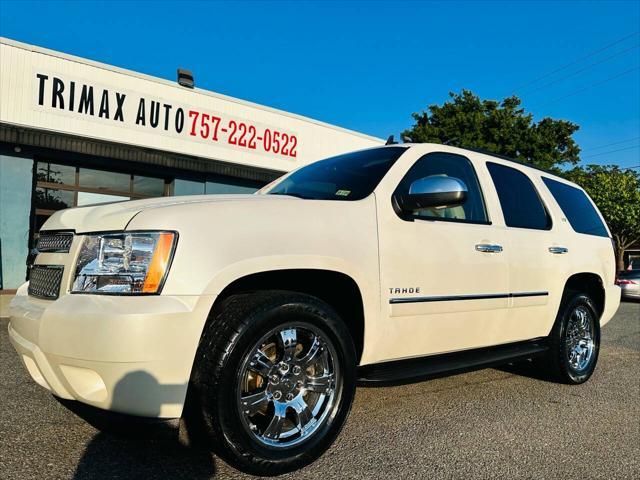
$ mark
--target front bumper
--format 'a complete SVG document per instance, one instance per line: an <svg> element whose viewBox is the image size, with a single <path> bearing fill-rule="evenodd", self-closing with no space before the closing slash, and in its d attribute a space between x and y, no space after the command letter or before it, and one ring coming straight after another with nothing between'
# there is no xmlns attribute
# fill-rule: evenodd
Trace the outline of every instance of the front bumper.
<svg viewBox="0 0 640 480"><path fill-rule="evenodd" d="M35 381L59 397L82 402L103 409L138 416L161 418L176 418L181 415L194 357L204 324L214 300L215 296L140 296L65 295L54 301L40 300L27 295L24 285L17 293L10 306L9 337L29 373Z"/></svg>

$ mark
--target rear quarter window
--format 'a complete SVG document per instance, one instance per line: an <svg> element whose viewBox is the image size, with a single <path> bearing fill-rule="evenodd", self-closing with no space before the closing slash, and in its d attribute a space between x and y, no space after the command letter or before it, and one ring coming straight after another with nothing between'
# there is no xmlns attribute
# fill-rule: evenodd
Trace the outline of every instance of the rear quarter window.
<svg viewBox="0 0 640 480"><path fill-rule="evenodd" d="M537 191L528 176L516 169L487 161L487 167L494 183L499 199L505 222L508 227L542 230L549 230L553 224Z"/></svg>
<svg viewBox="0 0 640 480"><path fill-rule="evenodd" d="M558 204L574 231L579 233L597 236L608 237L608 232L598 213L584 191L561 182L546 177L542 177L543 181Z"/></svg>

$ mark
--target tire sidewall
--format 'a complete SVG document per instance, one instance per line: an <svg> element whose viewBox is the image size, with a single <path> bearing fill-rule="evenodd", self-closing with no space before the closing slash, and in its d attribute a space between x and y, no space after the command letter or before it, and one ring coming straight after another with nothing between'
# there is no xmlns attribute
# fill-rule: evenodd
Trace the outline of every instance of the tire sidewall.
<svg viewBox="0 0 640 480"><path fill-rule="evenodd" d="M558 364L560 368L560 372L566 382L573 384L580 384L586 382L592 375L596 367L598 359L600 347L600 317L591 299L586 294L575 294L566 302L562 311L562 315L557 334L556 353ZM588 368L581 372L578 372L571 367L567 358L566 343L566 338L571 315L578 306L586 307L593 320L593 334L595 346L593 354Z"/></svg>
<svg viewBox="0 0 640 480"><path fill-rule="evenodd" d="M311 297L292 294L283 303L281 298L249 314L247 326L230 344L224 363L220 386L223 390L218 396L217 415L228 446L238 456L244 456L248 453L269 462L277 470L281 468L292 469L310 462L322 454L335 440L349 412L355 390L355 350L348 330L335 312L327 305ZM338 358L334 359L339 364L342 380L336 395L336 402L321 428L306 441L288 448L275 448L264 445L247 432L241 420L237 402L238 383L239 379L238 370L246 357L254 347L256 342L274 328L289 323L308 324L322 331L332 343Z"/></svg>

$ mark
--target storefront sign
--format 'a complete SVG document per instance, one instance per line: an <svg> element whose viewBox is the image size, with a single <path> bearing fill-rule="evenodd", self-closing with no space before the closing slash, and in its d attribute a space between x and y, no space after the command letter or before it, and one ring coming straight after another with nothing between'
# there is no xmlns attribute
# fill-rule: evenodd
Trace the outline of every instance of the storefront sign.
<svg viewBox="0 0 640 480"><path fill-rule="evenodd" d="M305 164L345 152L384 144L381 140L302 116L208 91L183 87L174 82L152 77L87 60L0 38L0 124L118 144L247 167L284 172Z"/></svg>
<svg viewBox="0 0 640 480"><path fill-rule="evenodd" d="M105 86L37 69L34 73L34 109L79 117L88 120L105 123L126 128L135 128L157 133L161 135L170 135L236 149L241 149L292 159L296 159L300 147L297 133L217 111L198 108L143 94L138 92Z"/></svg>

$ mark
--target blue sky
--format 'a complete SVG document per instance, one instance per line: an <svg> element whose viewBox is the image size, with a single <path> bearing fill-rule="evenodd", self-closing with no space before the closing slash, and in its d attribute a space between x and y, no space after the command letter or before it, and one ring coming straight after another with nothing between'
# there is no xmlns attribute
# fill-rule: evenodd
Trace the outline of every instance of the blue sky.
<svg viewBox="0 0 640 480"><path fill-rule="evenodd" d="M625 167L640 165L640 1L583 2L579 1L409 2L109 2L19 2L0 0L0 35L172 80L178 65L192 70L199 87L283 109L381 137L400 132L412 124L411 113L446 100L448 92L468 88L485 98L500 99L513 93L521 94L525 107L539 119L545 116L570 120L582 126L576 135L585 163L615 163Z"/></svg>

